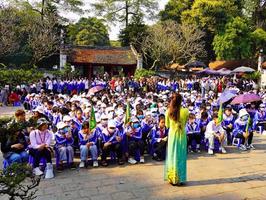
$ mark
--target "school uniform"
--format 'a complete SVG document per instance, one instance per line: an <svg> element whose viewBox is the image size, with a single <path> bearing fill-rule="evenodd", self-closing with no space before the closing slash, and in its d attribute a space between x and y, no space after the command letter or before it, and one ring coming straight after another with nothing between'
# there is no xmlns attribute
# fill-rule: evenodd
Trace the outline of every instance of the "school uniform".
<svg viewBox="0 0 266 200"><path fill-rule="evenodd" d="M230 116L225 116L227 115L223 114L223 118L222 125L223 129L226 131L227 135L227 139L230 145L232 142L232 133L235 120L235 119L232 113ZM231 125L232 127L230 128L229 126Z"/></svg>
<svg viewBox="0 0 266 200"><path fill-rule="evenodd" d="M91 133L88 137L81 129L79 132L79 137L80 151L80 155L81 161L86 161L88 157L88 152L90 151L91 156L93 161L97 161L98 157L98 152L96 144L97 144L97 134L96 136L95 132ZM86 144L92 142L92 145L88 148Z"/></svg>
<svg viewBox="0 0 266 200"><path fill-rule="evenodd" d="M248 121L241 121L239 117L235 122L234 125L233 133L233 137L238 138L242 139L241 140L241 144L244 145L245 143L245 139L243 135L247 130L248 132L249 134L247 143L248 145L252 144L253 136L253 132L251 126L248 127L248 129L247 129Z"/></svg>
<svg viewBox="0 0 266 200"><path fill-rule="evenodd" d="M215 124L214 120L213 120L209 122L206 128L205 134L205 138L208 139L209 143L209 149L214 149L214 142L215 138L213 133L219 134L224 133L225 133L225 130L223 129L221 124L215 125ZM225 143L226 139L225 139L221 145L220 143L221 147L223 147L225 146ZM226 137L226 135L224 136Z"/></svg>
<svg viewBox="0 0 266 200"><path fill-rule="evenodd" d="M187 122L186 125L186 127L185 128L188 140L187 143L189 149L191 150L192 141L195 140L197 145L196 148L198 149L200 148L201 138L201 134L200 134L201 132L199 124L198 125L197 121L192 122L194 123Z"/></svg>
<svg viewBox="0 0 266 200"><path fill-rule="evenodd" d="M166 128L166 127L163 129L161 129L157 126L152 129L151 137L152 136L151 144L153 149L153 152L156 154L153 156L157 156L160 159L164 159L165 157L167 141L163 141L162 139L168 136L169 129Z"/></svg>
<svg viewBox="0 0 266 200"><path fill-rule="evenodd" d="M123 148L122 146L122 142L118 142L116 138L116 137L120 137L123 138L123 136L117 128L114 133L110 133L108 130L108 128L105 128L102 132L102 155L101 157L102 161L106 161L106 157L110 154L111 151L116 153L116 155L119 160L122 159L122 152ZM112 143L107 148L103 148L104 144L108 142Z"/></svg>
<svg viewBox="0 0 266 200"><path fill-rule="evenodd" d="M68 134L69 133L65 133L58 131L57 131L55 135L55 142L56 140L55 148L59 153L60 162L61 161L69 161L69 163L73 163L74 157L74 150L72 146L74 141L73 137L71 136L70 138L66 138L66 134ZM68 158L67 156L68 154Z"/></svg>
<svg viewBox="0 0 266 200"><path fill-rule="evenodd" d="M253 129L260 132L261 133L265 130L264 127L265 127L264 123L266 122L266 112L262 111L257 111L255 114L253 121Z"/></svg>

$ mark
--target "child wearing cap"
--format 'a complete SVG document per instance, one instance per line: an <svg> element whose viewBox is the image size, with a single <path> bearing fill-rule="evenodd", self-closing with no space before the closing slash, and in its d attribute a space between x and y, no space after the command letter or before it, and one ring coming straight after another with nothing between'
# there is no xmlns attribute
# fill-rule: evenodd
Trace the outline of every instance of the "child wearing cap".
<svg viewBox="0 0 266 200"><path fill-rule="evenodd" d="M189 116L188 122L186 124L186 128L187 138L188 152L192 152L192 143L195 139L196 143L196 152L200 153L200 144L201 140L200 127L197 121L196 122L196 117L194 113L190 113Z"/></svg>
<svg viewBox="0 0 266 200"><path fill-rule="evenodd" d="M151 134L151 143L153 150L153 159L159 161L163 160L165 159L166 149L168 134L169 129L166 128L165 123L165 116L162 114L161 114L158 121L159 121L158 125L153 128Z"/></svg>
<svg viewBox="0 0 266 200"><path fill-rule="evenodd" d="M124 164L122 157L123 156L122 147L122 143L123 135L121 135L120 131L116 128L116 124L114 120L109 120L108 125L102 132L102 154L101 158L102 164L103 166L107 166L108 164L106 159L110 152L115 152L118 159L118 164L120 165Z"/></svg>
<svg viewBox="0 0 266 200"><path fill-rule="evenodd" d="M41 158L45 158L47 163L45 172L45 178L52 178L54 177L53 173L52 156L52 150L50 146L52 138L52 134L48 129L48 121L43 118L39 118L37 122L37 129L32 131L30 134L30 148L29 152L31 156L33 156L34 160L33 167L34 167L33 171L35 175L41 175L44 173L40 170L39 166Z"/></svg>
<svg viewBox="0 0 266 200"><path fill-rule="evenodd" d="M241 109L239 112L239 118L235 121L234 126L233 135L236 139L237 138L241 139L241 143L239 147L240 150L245 151L248 149L255 149L253 145L252 146L253 135L252 128L249 121L249 115L246 110L247 109Z"/></svg>
<svg viewBox="0 0 266 200"><path fill-rule="evenodd" d="M82 128L79 132L79 137L80 151L80 155L81 161L79 166L80 168L84 168L86 164L88 157L88 152L90 151L93 163L93 167L98 167L98 152L96 144L97 144L97 136L95 132L91 132L90 129L90 125L88 121L86 121L82 123Z"/></svg>
<svg viewBox="0 0 266 200"><path fill-rule="evenodd" d="M55 146L56 152L57 150L59 154L59 158L60 162L58 167L58 171L62 171L63 169L63 162L65 162L68 160L69 163L71 168L73 169L75 168L74 163L74 151L72 146L74 141L73 137L72 136L70 125L67 124L63 122L59 122L57 125L57 129L58 129L55 135L55 139L56 143Z"/></svg>
<svg viewBox="0 0 266 200"><path fill-rule="evenodd" d="M136 156L136 151L139 151L140 153L140 163L144 163L145 162L144 157L144 143L142 139L142 128L140 124L140 123L136 117L132 117L130 121L130 123L125 129L125 134L127 135L128 139L128 143L129 157L128 162L131 164L135 164L138 162L134 159Z"/></svg>

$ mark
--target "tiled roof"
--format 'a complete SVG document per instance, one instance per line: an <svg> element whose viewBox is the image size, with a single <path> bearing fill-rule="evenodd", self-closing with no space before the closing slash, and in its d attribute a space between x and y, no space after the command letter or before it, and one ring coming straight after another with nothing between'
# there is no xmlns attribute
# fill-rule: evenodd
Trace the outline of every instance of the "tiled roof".
<svg viewBox="0 0 266 200"><path fill-rule="evenodd" d="M229 61L216 61L209 63L209 68L214 70L218 70L223 68L232 70L238 67L244 66L254 68L254 70L257 66L256 61L254 60L231 60Z"/></svg>
<svg viewBox="0 0 266 200"><path fill-rule="evenodd" d="M130 47L101 47L81 46L77 46L75 47L68 47L67 50L68 58L71 63L77 63L96 64L123 65L135 65L137 64L137 60L133 52Z"/></svg>

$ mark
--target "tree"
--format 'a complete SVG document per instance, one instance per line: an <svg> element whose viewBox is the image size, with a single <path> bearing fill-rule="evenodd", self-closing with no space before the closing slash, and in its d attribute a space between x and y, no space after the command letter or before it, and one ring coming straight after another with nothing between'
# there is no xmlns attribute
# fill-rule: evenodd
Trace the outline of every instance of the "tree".
<svg viewBox="0 0 266 200"><path fill-rule="evenodd" d="M67 28L67 38L68 42L77 45L97 45L101 46L110 45L109 37L107 28L104 24L104 21L101 19L97 19L96 17L93 17L89 18L82 18L75 24L70 24Z"/></svg>
<svg viewBox="0 0 266 200"><path fill-rule="evenodd" d="M183 11L191 9L192 3L193 5L194 0L170 0L165 6L164 10L160 11L159 15L161 20L161 21L172 20L176 21L177 23L181 23L181 16Z"/></svg>
<svg viewBox="0 0 266 200"><path fill-rule="evenodd" d="M266 31L261 28L257 28L256 30L251 33L251 37L254 43L255 49L254 48L255 52L257 52L261 49L264 48L265 51L266 49Z"/></svg>
<svg viewBox="0 0 266 200"><path fill-rule="evenodd" d="M203 50L204 43L201 39L204 37L204 33L195 26L180 24L178 24L173 21L167 21L165 22L157 23L149 28L147 37L144 39L142 51L145 58L149 57L153 59L154 62L151 68L161 66L166 66L172 63L176 62L181 64L185 64L190 61L206 55L204 48Z"/></svg>
<svg viewBox="0 0 266 200"><path fill-rule="evenodd" d="M148 16L153 17L155 16L155 12L158 8L158 4L156 0L100 0L96 2L98 3L92 3L92 5L98 15L102 16L108 21L112 23L119 22L125 23L125 27L127 28L129 24L130 20L132 16L139 17L146 17Z"/></svg>
<svg viewBox="0 0 266 200"><path fill-rule="evenodd" d="M225 60L242 59L249 58L252 54L251 49L252 51L252 46L251 39L250 30L249 26L243 18L237 17L236 17L227 23L225 27L225 31L218 34L214 37L213 46L218 59L221 60L221 59Z"/></svg>
<svg viewBox="0 0 266 200"><path fill-rule="evenodd" d="M141 50L141 47L144 39L147 34L147 30L148 26L144 24L140 18L133 18L131 23L128 26L128 27L121 30L119 35L119 39L121 43L122 46L128 46L131 44L135 47L138 52Z"/></svg>
<svg viewBox="0 0 266 200"><path fill-rule="evenodd" d="M2 57L10 54L13 53L19 49L20 36L19 31L17 26L13 26L15 25L13 24L20 23L20 19L18 18L17 14L14 9L10 8L4 9L5 8L1 8L0 11L0 57Z"/></svg>

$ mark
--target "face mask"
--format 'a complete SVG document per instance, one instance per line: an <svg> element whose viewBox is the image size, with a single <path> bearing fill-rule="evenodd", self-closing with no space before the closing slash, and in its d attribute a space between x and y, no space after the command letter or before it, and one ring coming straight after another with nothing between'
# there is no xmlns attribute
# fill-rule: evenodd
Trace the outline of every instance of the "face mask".
<svg viewBox="0 0 266 200"><path fill-rule="evenodd" d="M212 108L209 106L207 106L206 109L209 110Z"/></svg>
<svg viewBox="0 0 266 200"><path fill-rule="evenodd" d="M190 106L189 109L189 111L193 111L194 108Z"/></svg>
<svg viewBox="0 0 266 200"><path fill-rule="evenodd" d="M105 127L107 126L108 122L107 120L102 120L101 124Z"/></svg>
<svg viewBox="0 0 266 200"><path fill-rule="evenodd" d="M144 115L138 115L137 118L141 120L144 119Z"/></svg>
<svg viewBox="0 0 266 200"><path fill-rule="evenodd" d="M140 124L138 123L134 123L133 126L134 129L136 129L140 127Z"/></svg>
<svg viewBox="0 0 266 200"><path fill-rule="evenodd" d="M69 131L69 127L66 127L62 130L66 133Z"/></svg>

